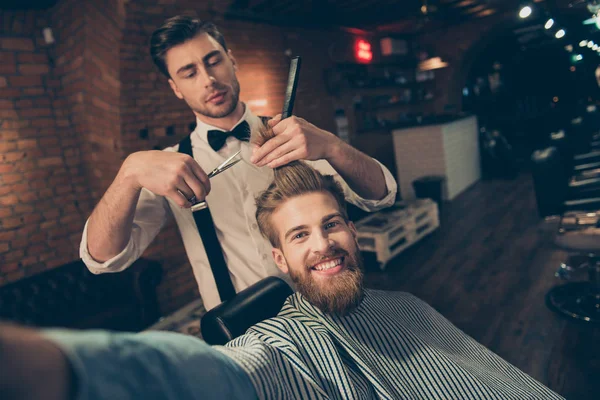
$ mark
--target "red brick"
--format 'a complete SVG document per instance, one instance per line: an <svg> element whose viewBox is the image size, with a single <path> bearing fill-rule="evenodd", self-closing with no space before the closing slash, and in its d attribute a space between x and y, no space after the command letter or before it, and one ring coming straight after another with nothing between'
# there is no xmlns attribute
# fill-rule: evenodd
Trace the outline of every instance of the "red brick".
<svg viewBox="0 0 600 400"><path fill-rule="evenodd" d="M0 77L0 88L5 88L8 84L7 79L5 77L1 76Z"/></svg>
<svg viewBox="0 0 600 400"><path fill-rule="evenodd" d="M0 207L0 218L3 218L8 217L13 215L13 211L9 208L2 207L1 209Z"/></svg>
<svg viewBox="0 0 600 400"><path fill-rule="evenodd" d="M51 221L46 221L42 223L41 222L40 229L41 229L45 231L55 228L58 224L59 223L55 220ZM46 215L46 213L43 214Z"/></svg>
<svg viewBox="0 0 600 400"><path fill-rule="evenodd" d="M28 139L26 140L21 140L17 141L17 145L19 150L25 150L23 149L33 148L37 147L37 141L34 139Z"/></svg>
<svg viewBox="0 0 600 400"><path fill-rule="evenodd" d="M19 73L20 73L24 75L39 75L46 74L50 71L48 65L44 64L22 64L18 66Z"/></svg>
<svg viewBox="0 0 600 400"><path fill-rule="evenodd" d="M0 46L4 49L10 50L33 51L34 49L34 44L32 39L26 38L9 38L5 37L5 38L0 39Z"/></svg>
<svg viewBox="0 0 600 400"><path fill-rule="evenodd" d="M15 121L11 121L8 120L4 121L0 121L0 127L3 129L16 129L23 128L29 126L29 121L21 121L23 120Z"/></svg>
<svg viewBox="0 0 600 400"><path fill-rule="evenodd" d="M22 258L20 262L21 266L21 267L25 267L30 266L38 261L38 257L37 254L33 254L29 252L28 251L28 256ZM26 273L31 274L36 271L32 271L31 267L30 267ZM44 269L46 267L43 265L38 265L38 268Z"/></svg>
<svg viewBox="0 0 600 400"><path fill-rule="evenodd" d="M15 250L22 249L26 247L30 244L30 242L29 238L21 238L13 240L10 243L10 247Z"/></svg>
<svg viewBox="0 0 600 400"><path fill-rule="evenodd" d="M7 252L10 248L9 244L5 242L1 242L0 245L0 254Z"/></svg>
<svg viewBox="0 0 600 400"><path fill-rule="evenodd" d="M13 153L4 154L3 157L4 161L11 162L23 159L26 155L26 153L20 152L11 152ZM1 143L0 146L1 148ZM1 154L1 149L0 152Z"/></svg>
<svg viewBox="0 0 600 400"><path fill-rule="evenodd" d="M42 220L42 216L38 214L27 214L29 215L25 215L22 217L25 224L37 223L38 222Z"/></svg>
<svg viewBox="0 0 600 400"><path fill-rule="evenodd" d="M52 115L52 110L49 108L33 108L31 109L23 109L19 111L19 115L22 117L28 118L35 117L47 117Z"/></svg>
<svg viewBox="0 0 600 400"><path fill-rule="evenodd" d="M39 195L34 192L29 192L27 193L21 193L19 196L22 202L31 202L36 200L39 199Z"/></svg>
<svg viewBox="0 0 600 400"><path fill-rule="evenodd" d="M0 109L0 118L4 118L17 119L18 117L17 112L14 110Z"/></svg>
<svg viewBox="0 0 600 400"><path fill-rule="evenodd" d="M64 162L63 161L61 157L49 157L47 158L43 158L38 160L38 165L44 167L60 165Z"/></svg>
<svg viewBox="0 0 600 400"><path fill-rule="evenodd" d="M29 236L28 238L30 242L40 242L45 240L47 236L45 232L39 232L39 233Z"/></svg>
<svg viewBox="0 0 600 400"><path fill-rule="evenodd" d="M59 141L57 137L45 137L39 139L39 145L44 148L50 146L58 145ZM68 156L66 149L64 153L66 157L67 156Z"/></svg>
<svg viewBox="0 0 600 400"><path fill-rule="evenodd" d="M21 90L16 88L10 88L2 87L1 82L2 84L2 80L6 81L6 78L0 77L0 97L9 98L11 98L16 97L21 95Z"/></svg>
<svg viewBox="0 0 600 400"><path fill-rule="evenodd" d="M55 257L55 253L51 251L49 252L47 252L40 255L39 258L40 262L43 262Z"/></svg>
<svg viewBox="0 0 600 400"><path fill-rule="evenodd" d="M0 264L0 273L3 274L8 274L12 272L17 271L19 267L19 263L17 262L13 262L11 263L4 263Z"/></svg>
<svg viewBox="0 0 600 400"><path fill-rule="evenodd" d="M12 239L16 236L16 231L12 230L13 231L0 231L0 241L8 241Z"/></svg>
<svg viewBox="0 0 600 400"><path fill-rule="evenodd" d="M15 106L17 109L28 108L32 107L33 105L33 101L29 99L25 100L18 100L15 102Z"/></svg>
<svg viewBox="0 0 600 400"><path fill-rule="evenodd" d="M9 77L9 85L16 87L38 87L42 85L42 80L40 76L16 76L12 77ZM43 88L42 91L43 94Z"/></svg>
<svg viewBox="0 0 600 400"><path fill-rule="evenodd" d="M8 206L13 205L18 203L18 199L16 195L12 194L11 194L1 197L0 198L0 205Z"/></svg>
<svg viewBox="0 0 600 400"><path fill-rule="evenodd" d="M26 95L40 95L45 93L45 88L41 87L30 87L32 88L27 88L23 89L23 93ZM32 78L32 76L29 76L29 78Z"/></svg>
<svg viewBox="0 0 600 400"><path fill-rule="evenodd" d="M45 96L43 97L37 97L33 99L33 105L37 107L42 106L50 106L51 104L50 98Z"/></svg>
<svg viewBox="0 0 600 400"><path fill-rule="evenodd" d="M3 109L13 109L15 106L15 102L14 102L11 100L0 99L0 108Z"/></svg>
<svg viewBox="0 0 600 400"><path fill-rule="evenodd" d="M46 187L47 186L47 182L44 180L34 180L36 181L31 181L29 184L32 189L41 189Z"/></svg>
<svg viewBox="0 0 600 400"><path fill-rule="evenodd" d="M22 194L23 193L29 189L29 183L26 181L25 181L9 186L9 187L12 193Z"/></svg>
<svg viewBox="0 0 600 400"><path fill-rule="evenodd" d="M18 131L14 130L5 129L1 129L0 132L0 138L3 140L14 140L18 138L19 136Z"/></svg>
<svg viewBox="0 0 600 400"><path fill-rule="evenodd" d="M17 146L16 142L12 141L4 141L0 142L0 153L7 152L13 150L14 150L18 147Z"/></svg>
<svg viewBox="0 0 600 400"><path fill-rule="evenodd" d="M6 173L8 172L12 172L14 169L14 165L12 164L0 164L0 174Z"/></svg>
<svg viewBox="0 0 600 400"><path fill-rule="evenodd" d="M19 63L45 63L49 60L45 54L31 53L21 53L17 55L17 59ZM0 58L1 60L1 55Z"/></svg>
<svg viewBox="0 0 600 400"><path fill-rule="evenodd" d="M23 175L18 173L8 173L2 175L2 180L5 184L9 184L17 182L23 180Z"/></svg>
<svg viewBox="0 0 600 400"><path fill-rule="evenodd" d="M62 150L61 147L55 146L51 147L44 147L44 155L49 156L58 156L62 154Z"/></svg>
<svg viewBox="0 0 600 400"><path fill-rule="evenodd" d="M54 124L54 120L50 118L39 118L41 119L36 119L31 121L31 126L36 127L44 127L53 126Z"/></svg>
<svg viewBox="0 0 600 400"><path fill-rule="evenodd" d="M49 199L53 197L53 191L50 189L43 189L39 191L38 194L41 198Z"/></svg>
<svg viewBox="0 0 600 400"><path fill-rule="evenodd" d="M4 51L0 51L0 64L15 64L16 62L15 52Z"/></svg>
<svg viewBox="0 0 600 400"><path fill-rule="evenodd" d="M20 250L11 251L7 253L4 255L4 259L6 262L17 261L21 259L24 255L24 250L20 249Z"/></svg>
<svg viewBox="0 0 600 400"><path fill-rule="evenodd" d="M19 204L14 207L14 212L17 214L21 214L19 215L31 213L35 211L35 209L32 205L26 204Z"/></svg>
<svg viewBox="0 0 600 400"><path fill-rule="evenodd" d="M23 269L19 269L18 270L6 274L4 277L5 282L9 283L12 282L17 281L23 278L25 274Z"/></svg>
<svg viewBox="0 0 600 400"><path fill-rule="evenodd" d="M0 64L0 74L4 74L6 75L10 74L14 74L17 72L17 68L15 64Z"/></svg>

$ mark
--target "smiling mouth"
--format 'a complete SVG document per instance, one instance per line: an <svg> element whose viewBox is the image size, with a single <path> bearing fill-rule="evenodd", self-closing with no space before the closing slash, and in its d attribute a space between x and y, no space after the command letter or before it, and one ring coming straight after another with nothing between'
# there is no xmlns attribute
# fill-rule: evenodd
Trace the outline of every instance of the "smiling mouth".
<svg viewBox="0 0 600 400"><path fill-rule="evenodd" d="M313 271L323 272L328 271L333 272L340 269L343 265L344 257L339 257L337 258L325 260L314 265L311 269Z"/></svg>

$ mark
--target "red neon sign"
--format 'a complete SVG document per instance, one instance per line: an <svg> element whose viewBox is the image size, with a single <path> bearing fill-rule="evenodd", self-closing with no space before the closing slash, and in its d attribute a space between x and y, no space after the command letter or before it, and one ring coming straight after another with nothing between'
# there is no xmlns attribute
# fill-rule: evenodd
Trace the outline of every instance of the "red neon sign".
<svg viewBox="0 0 600 400"><path fill-rule="evenodd" d="M373 56L371 45L369 42L363 39L356 40L355 49L355 55L358 61L363 62L369 62L372 60Z"/></svg>

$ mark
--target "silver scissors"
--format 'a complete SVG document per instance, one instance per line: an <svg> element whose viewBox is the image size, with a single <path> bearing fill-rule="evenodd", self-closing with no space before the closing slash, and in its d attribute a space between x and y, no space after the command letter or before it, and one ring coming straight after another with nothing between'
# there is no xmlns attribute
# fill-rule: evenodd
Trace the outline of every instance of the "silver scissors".
<svg viewBox="0 0 600 400"><path fill-rule="evenodd" d="M235 158L241 154L241 150L239 150L210 172L207 176L211 178L221 173L230 168L242 160L241 156L240 158ZM207 208L207 204L205 201L203 201L192 204L191 211L194 212L202 209Z"/></svg>
<svg viewBox="0 0 600 400"><path fill-rule="evenodd" d="M215 176L228 169L242 160L241 157L236 159L236 157L241 153L241 149L227 159L208 174L208 178L211 178Z"/></svg>

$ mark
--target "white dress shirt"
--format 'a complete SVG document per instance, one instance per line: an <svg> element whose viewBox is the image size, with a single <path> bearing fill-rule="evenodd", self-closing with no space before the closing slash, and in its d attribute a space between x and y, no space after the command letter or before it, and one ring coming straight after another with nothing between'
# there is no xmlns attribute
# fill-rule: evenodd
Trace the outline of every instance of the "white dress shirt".
<svg viewBox="0 0 600 400"><path fill-rule="evenodd" d="M289 278L276 267L271 255L271 244L260 234L255 217L256 208L255 197L267 188L273 177L272 169L265 167L259 168L245 159L233 167L211 179L211 191L206 198L234 287L238 292L268 276L278 276L290 283ZM220 303L219 295L203 244L190 209L183 209L166 197L156 195L143 188L136 208L131 237L126 247L117 255L102 263L95 261L89 254L87 243L87 221L85 226L80 247L80 256L91 272L98 273L123 271L139 258L167 221L171 212L175 218L205 306L209 310ZM190 134L194 158L205 172L209 172L235 152L242 149L242 154L247 156L251 153L248 142L241 142L233 136L228 137L225 145L216 153L207 142L207 131L217 128L197 120L197 128ZM332 175L341 183L347 200L365 211L373 211L392 205L397 191L397 185L391 173L380 163L387 187L387 194L382 200L366 200L353 192L326 160L308 162L322 173ZM245 112L238 124L245 119L253 130L263 122L246 108ZM177 152L178 145L164 150Z"/></svg>

